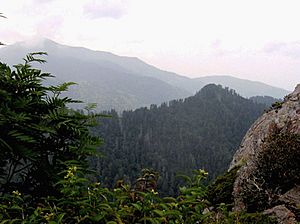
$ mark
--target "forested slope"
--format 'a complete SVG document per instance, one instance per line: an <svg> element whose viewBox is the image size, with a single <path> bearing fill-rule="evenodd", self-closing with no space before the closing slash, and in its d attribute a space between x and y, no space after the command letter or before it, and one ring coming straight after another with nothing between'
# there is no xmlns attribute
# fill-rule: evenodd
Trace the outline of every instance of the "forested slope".
<svg viewBox="0 0 300 224"><path fill-rule="evenodd" d="M18 64L13 71L6 65L0 62L0 105L0 130L3 130L0 140L0 150L2 154L0 161L0 223L122 223L126 224L139 223L274 223L272 219L261 213L230 212L233 203L232 192L237 169L233 169L208 187L202 185L208 173L201 169L194 170L194 176L188 177L184 187L180 188L178 197L164 197L157 189L157 173L144 168L134 184L129 185L121 181L116 182L114 188L106 188L104 182L110 180L103 177L91 183L85 177L89 174L86 157L96 158L96 146L99 142L98 138L91 135L90 130L99 114L87 113L86 115L68 108L66 103L75 102L71 98L59 97L72 83L66 83L56 86L43 86L42 80L52 75L31 67L32 62L45 62L35 57L41 53L26 56L24 64ZM124 164L123 172L130 173L132 168L141 167L157 157L162 160L152 164L160 164L162 176L169 177L171 170L177 168L178 157L175 148L169 157L164 153L158 152L152 145L157 142L172 145L172 141L162 141L167 137L172 140L179 136L158 135L162 133L173 133L172 122L183 121L180 117L187 118L184 114L196 115L184 106L189 103L209 109L211 104L205 102L209 99L221 106L222 112L212 113L214 120L224 115L240 104L251 111L233 91L224 90L211 84L195 96L183 101L173 101L170 106L152 107L147 115L143 109L132 112L126 112L123 116L129 125L116 116L117 120L104 120L103 132L109 137L107 143L115 147L115 154L110 149L106 151L109 160L95 160L98 169L102 164L102 170L110 174L115 168L119 172ZM224 104L230 96L237 97L235 103L228 105ZM153 154L140 150L147 143ZM179 109L183 110L174 120L170 119ZM184 138L187 125L183 127L180 137ZM130 168L124 161L126 157L132 163ZM156 134L158 124L165 128ZM137 144L126 141L137 138ZM197 120L192 116L187 122ZM139 117L134 114L140 115L144 113L146 117ZM160 118L157 123L153 122L156 117ZM93 132L98 133L102 131L97 128ZM200 109L199 119L204 112ZM133 165L137 161L144 162L139 164ZM116 130L111 135L109 130ZM277 114L278 107L273 111ZM152 110L152 117L148 116ZM293 148L299 148L289 144Z"/></svg>
<svg viewBox="0 0 300 224"><path fill-rule="evenodd" d="M243 136L250 126L263 111L266 106L241 97L233 91L210 83L194 96L181 100L170 101L159 106L153 105L149 108L141 108L134 111L124 111L120 118L115 111L107 112L112 118L101 118L101 125L93 130L94 134L102 136L106 141L100 150L105 157L98 159L93 159L92 164L107 185L111 185L120 179L133 181L142 168L152 168L160 173L162 177L159 186L162 193L175 194L180 180L175 176L180 172L189 174L192 170L202 168L209 172L210 178L213 178L226 170L235 151L238 147Z"/></svg>

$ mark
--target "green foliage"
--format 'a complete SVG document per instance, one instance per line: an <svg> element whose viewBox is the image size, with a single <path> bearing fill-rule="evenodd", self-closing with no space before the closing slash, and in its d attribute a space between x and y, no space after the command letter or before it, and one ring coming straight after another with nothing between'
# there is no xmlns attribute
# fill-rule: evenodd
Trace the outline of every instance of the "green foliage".
<svg viewBox="0 0 300 224"><path fill-rule="evenodd" d="M158 172L153 171L155 170L147 169L143 169L142 172L142 176L139 178L137 180L135 184L135 189L138 191L144 192L146 191L153 190L157 190L157 183L159 175Z"/></svg>
<svg viewBox="0 0 300 224"><path fill-rule="evenodd" d="M178 202L179 208L179 212L180 210L184 218L184 222L187 223L194 223L198 221L199 222L205 219L209 214L208 212L205 216L203 213L204 209L208 206L209 202L205 199L206 197L206 188L203 184L203 179L204 181L207 177L208 173L201 169L199 170L194 171L194 175L190 178L186 178L187 182L187 186L181 187L180 190L180 195L178 196L179 204Z"/></svg>
<svg viewBox="0 0 300 224"><path fill-rule="evenodd" d="M240 168L238 165L229 171L218 177L216 179L213 183L208 186L208 199L213 205L217 205L223 203L230 204L228 205L233 204L233 194L232 196L234 182L235 182L237 172Z"/></svg>
<svg viewBox="0 0 300 224"><path fill-rule="evenodd" d="M52 185L58 180L60 172L67 167L62 163L69 160L77 160L84 167L86 164L86 157L94 154L99 139L90 135L89 131L89 127L94 125L94 119L96 115L86 115L69 109L66 104L78 102L66 97L60 97L61 93L74 83L66 83L56 86L43 86L43 80L52 76L32 67L33 62L43 63L46 61L35 57L45 54L40 52L27 55L24 59L25 63L16 65L14 71L7 65L0 63L0 126L1 133L0 140L0 192L10 192L16 188L20 189L24 192L29 193L38 197L58 193Z"/></svg>
<svg viewBox="0 0 300 224"><path fill-rule="evenodd" d="M131 188L123 183L111 190L101 187L101 183L90 184L86 184L87 180L82 177L82 167L73 164L69 166L68 170L63 172L64 176L56 185L60 190L62 197L48 197L41 200L36 208L29 207L24 196L16 192L12 195L6 195L1 198L1 212L0 221L13 220L17 223L40 223L44 222L53 223L147 223L192 223L202 220L205 216L201 214L205 206L203 199L203 188L197 188L200 183L199 181L206 177L206 173L202 171L198 171L196 175L192 178L191 187L182 188L182 195L177 198L160 198L154 189L141 191ZM151 176L152 172L144 172L142 177ZM153 179L150 177L149 182L153 184Z"/></svg>
<svg viewBox="0 0 300 224"><path fill-rule="evenodd" d="M127 184L121 183L113 189L102 187L100 183L88 184L86 179L82 177L82 167L69 162L69 168L63 172L64 176L56 185L59 189L61 193L61 197L47 197L40 200L36 207L29 207L30 196L26 196L16 191L11 194L0 197L0 222L29 223L116 223L128 224L137 223L152 224L168 223L173 224L178 223L217 223L221 224L230 223L275 223L268 217L259 213L250 214L230 212L225 204L221 203L219 207L215 210L206 212L209 202L205 200L206 188L203 187L203 180L207 177L207 173L202 170L195 171L195 173L190 179L186 186L180 189L181 193L177 198L169 197L161 198L156 191L150 188L144 191L138 191L134 188L130 188Z"/></svg>
<svg viewBox="0 0 300 224"><path fill-rule="evenodd" d="M278 100L272 103L270 103L270 105L269 109L266 110L266 112L269 112L273 110L277 113L280 108L281 110L283 102L282 100Z"/></svg>
<svg viewBox="0 0 300 224"><path fill-rule="evenodd" d="M280 102L280 101L273 103L271 107L271 109L273 109L277 110L281 108L282 108L283 101Z"/></svg>

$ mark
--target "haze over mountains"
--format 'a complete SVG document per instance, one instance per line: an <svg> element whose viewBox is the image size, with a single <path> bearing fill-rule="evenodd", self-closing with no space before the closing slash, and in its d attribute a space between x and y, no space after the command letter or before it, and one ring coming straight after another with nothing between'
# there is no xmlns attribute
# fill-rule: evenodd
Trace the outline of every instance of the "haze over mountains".
<svg viewBox="0 0 300 224"><path fill-rule="evenodd" d="M289 91L268 85L263 83L240 79L229 76L210 76L193 79L170 72L164 71L146 63L137 58L130 57L118 56L108 52L95 51L79 47L73 47L62 45L48 39L40 39L27 42L22 42L7 46L0 49L0 59L9 64L13 64L20 63L22 58L30 52L44 51L48 53L47 63L42 65L38 65L43 71L52 73L56 77L53 83L72 81L77 83L78 85L71 87L69 95L88 103L97 103L99 110L115 109L119 111L126 109L132 109L153 104L159 104L170 100L188 97L194 94L207 84L210 83L220 84L236 90L237 93L245 97L258 96L271 96L277 98L281 98L286 95Z"/></svg>

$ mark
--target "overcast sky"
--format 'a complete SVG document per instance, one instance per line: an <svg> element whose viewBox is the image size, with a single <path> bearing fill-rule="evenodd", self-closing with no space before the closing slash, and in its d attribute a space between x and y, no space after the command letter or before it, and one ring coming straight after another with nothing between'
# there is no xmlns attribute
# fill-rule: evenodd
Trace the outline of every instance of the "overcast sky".
<svg viewBox="0 0 300 224"><path fill-rule="evenodd" d="M8 19L0 19L0 41L9 44L37 36L46 37L63 44L85 47L96 50L108 51L120 55L136 56L157 67L191 77L198 77L208 75L225 74L247 79L260 81L291 90L300 82L300 0L293 0L202 0L60 0L0 0L0 10Z"/></svg>

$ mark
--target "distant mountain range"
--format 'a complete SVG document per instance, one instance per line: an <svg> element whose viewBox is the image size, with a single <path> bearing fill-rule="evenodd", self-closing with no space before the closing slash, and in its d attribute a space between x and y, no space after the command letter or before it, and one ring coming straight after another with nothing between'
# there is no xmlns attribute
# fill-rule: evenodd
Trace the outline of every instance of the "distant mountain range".
<svg viewBox="0 0 300 224"><path fill-rule="evenodd" d="M97 103L99 110L115 109L119 111L126 109L132 109L153 104L159 104L174 99L183 98L194 94L207 84L212 83L219 84L233 89L242 96L247 97L255 96L259 95L264 96L271 96L277 98L281 98L289 93L287 90L267 85L263 83L240 79L229 76L210 76L192 79L178 74L161 70L144 62L137 58L131 57L118 56L108 52L95 51L80 47L73 47L62 45L48 39L41 39L37 41L21 42L1 48L0 51L0 60L11 65L19 63L24 56L30 52L44 51L48 53L47 63L43 65L36 65L44 71L51 73L57 77L49 83L51 84L69 81L73 81L79 84L70 88L69 96L83 101L89 103Z"/></svg>

